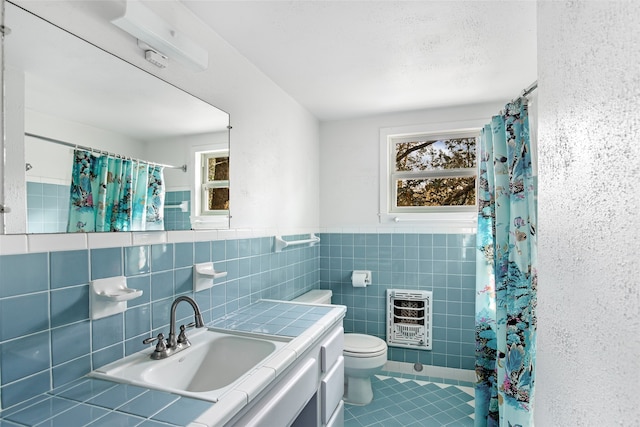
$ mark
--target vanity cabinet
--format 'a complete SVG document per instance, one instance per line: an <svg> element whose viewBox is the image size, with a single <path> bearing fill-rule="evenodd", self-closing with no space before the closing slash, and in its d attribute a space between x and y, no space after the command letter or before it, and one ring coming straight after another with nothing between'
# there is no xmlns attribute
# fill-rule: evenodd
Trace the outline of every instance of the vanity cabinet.
<svg viewBox="0 0 640 427"><path fill-rule="evenodd" d="M343 356L344 338L344 331L341 326L334 330L320 346L320 358L321 372L319 412L321 424L329 426L342 426L344 422L342 398L344 393L344 360Z"/></svg>
<svg viewBox="0 0 640 427"><path fill-rule="evenodd" d="M262 427L266 426L319 427L342 427L344 423L344 406L342 400L344 389L344 360L342 355L344 339L344 332L340 321L325 332L287 367L270 385L252 400L247 406L228 422L224 426Z"/></svg>

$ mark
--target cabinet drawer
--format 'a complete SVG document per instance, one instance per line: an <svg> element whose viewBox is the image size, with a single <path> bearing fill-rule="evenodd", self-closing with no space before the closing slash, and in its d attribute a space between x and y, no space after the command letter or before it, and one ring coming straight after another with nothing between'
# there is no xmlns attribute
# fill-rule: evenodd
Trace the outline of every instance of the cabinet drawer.
<svg viewBox="0 0 640 427"><path fill-rule="evenodd" d="M340 327L321 345L321 366L322 372L327 372L332 366L338 358L340 356L342 356L344 344L344 331L342 327Z"/></svg>
<svg viewBox="0 0 640 427"><path fill-rule="evenodd" d="M337 361L321 382L321 419L323 424L326 424L333 413L340 403L344 393L344 360L343 356L339 356Z"/></svg>
<svg viewBox="0 0 640 427"><path fill-rule="evenodd" d="M341 400L338 405L333 414L329 420L326 424L326 427L344 427L344 402Z"/></svg>
<svg viewBox="0 0 640 427"><path fill-rule="evenodd" d="M279 385L275 388L270 397L263 399L237 423L234 425L241 426L251 427L274 426L283 426L291 424L291 417L301 410L317 389L317 360L312 358L306 361L292 372L287 375Z"/></svg>

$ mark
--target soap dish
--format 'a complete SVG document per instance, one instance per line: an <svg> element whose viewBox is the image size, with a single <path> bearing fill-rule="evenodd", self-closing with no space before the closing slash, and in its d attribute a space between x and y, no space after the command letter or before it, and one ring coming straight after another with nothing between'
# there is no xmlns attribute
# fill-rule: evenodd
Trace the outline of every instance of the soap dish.
<svg viewBox="0 0 640 427"><path fill-rule="evenodd" d="M194 292L201 291L212 287L214 283L214 279L222 278L227 276L227 272L217 271L215 270L213 262L206 262L202 263L194 264L193 283L193 288Z"/></svg>
<svg viewBox="0 0 640 427"><path fill-rule="evenodd" d="M103 292L96 294L99 298L114 302L118 302L127 301L138 297L142 295L143 291L134 289L125 288L123 289L112 290L110 293Z"/></svg>
<svg viewBox="0 0 640 427"><path fill-rule="evenodd" d="M131 289L127 287L126 278L125 276L114 277L94 280L90 284L90 316L92 320L98 319L123 312L127 309L127 301L138 297L144 294L142 290Z"/></svg>

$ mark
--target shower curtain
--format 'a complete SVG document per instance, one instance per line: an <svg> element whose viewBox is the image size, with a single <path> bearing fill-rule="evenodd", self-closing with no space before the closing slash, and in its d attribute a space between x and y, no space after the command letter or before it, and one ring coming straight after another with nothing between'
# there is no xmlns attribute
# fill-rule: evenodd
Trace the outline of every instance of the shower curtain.
<svg viewBox="0 0 640 427"><path fill-rule="evenodd" d="M535 185L533 179L527 98L522 98L506 105L504 114L492 118L491 123L485 126L481 133L479 170L476 290L476 346L475 427L524 427L533 426L533 408L536 342L536 312L537 264Z"/></svg>
<svg viewBox="0 0 640 427"><path fill-rule="evenodd" d="M67 232L86 232L163 230L164 190L163 167L134 160L108 156L95 155L87 151L76 149L74 151L68 227Z"/></svg>

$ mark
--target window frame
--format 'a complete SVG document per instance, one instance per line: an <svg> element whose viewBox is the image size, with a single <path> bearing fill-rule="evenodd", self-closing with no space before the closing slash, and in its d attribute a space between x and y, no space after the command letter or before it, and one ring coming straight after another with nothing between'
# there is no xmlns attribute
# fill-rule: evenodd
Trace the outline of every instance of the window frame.
<svg viewBox="0 0 640 427"><path fill-rule="evenodd" d="M228 227L228 223L230 216L230 210L223 210L209 211L206 207L207 188L215 187L220 188L226 187L230 189L230 180L223 180L212 182L205 182L206 175L205 171L206 165L206 159L214 157L230 157L230 151L227 146L222 147L222 144L216 144L203 147L192 147L192 158L194 162L194 173L193 178L194 186L192 192L193 208L191 221L192 225L192 229L215 229Z"/></svg>
<svg viewBox="0 0 640 427"><path fill-rule="evenodd" d="M397 185L395 180L400 177L421 175L428 178L476 176L476 195L477 193L477 175L478 147L476 143L476 166L472 171L466 168L462 169L433 170L418 173L410 172L395 172L395 143L419 139L437 139L479 136L485 120L478 119L458 122L440 123L380 129L380 174L379 223L384 224L394 224L394 226L426 226L444 232L475 232L477 213L477 202L472 206L409 207L394 209L397 199Z"/></svg>
<svg viewBox="0 0 640 427"><path fill-rule="evenodd" d="M202 216L229 215L229 210L227 209L212 210L208 209L208 203L203 202L208 198L207 190L218 188L225 188L229 189L229 180L214 180L210 181L206 178L208 174L206 172L209 159L215 158L226 157L228 160L228 154L218 150L216 151L200 152L200 177L201 177L199 186L200 192L200 200L198 214Z"/></svg>

